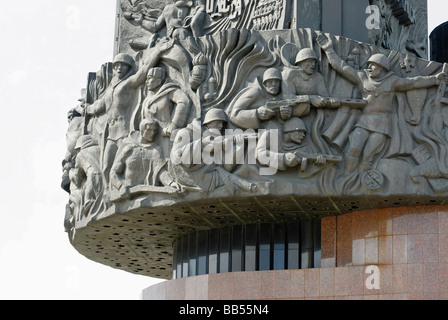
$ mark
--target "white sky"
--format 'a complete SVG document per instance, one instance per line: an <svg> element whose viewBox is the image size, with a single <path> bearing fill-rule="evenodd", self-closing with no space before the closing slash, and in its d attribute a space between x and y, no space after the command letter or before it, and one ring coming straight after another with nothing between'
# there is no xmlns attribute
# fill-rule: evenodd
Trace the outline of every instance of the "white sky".
<svg viewBox="0 0 448 320"><path fill-rule="evenodd" d="M60 188L61 176L61 162L65 153L66 116L69 109L77 104L81 88L85 87L88 72L96 72L102 64L112 60L116 8L114 0L23 0L19 1L2 1L1 8L0 31L2 42L0 53L4 75L0 81L0 93L4 123L0 130L4 140L0 165L3 170L0 187L0 216L2 220L0 227L0 299L42 299L46 300L85 299L139 299L143 289L160 281L114 269L91 261L79 254L70 244L62 226L68 195ZM444 0L429 0L429 30L448 20L448 2Z"/></svg>

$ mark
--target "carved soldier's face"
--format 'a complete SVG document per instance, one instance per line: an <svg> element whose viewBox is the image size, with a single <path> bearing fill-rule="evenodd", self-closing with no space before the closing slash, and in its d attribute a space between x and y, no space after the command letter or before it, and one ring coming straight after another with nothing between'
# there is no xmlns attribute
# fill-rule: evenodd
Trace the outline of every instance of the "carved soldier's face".
<svg viewBox="0 0 448 320"><path fill-rule="evenodd" d="M143 139L149 142L153 142L157 134L158 130L158 128L156 124L148 124L150 125L146 125L144 129L141 134L142 134Z"/></svg>
<svg viewBox="0 0 448 320"><path fill-rule="evenodd" d="M308 59L303 61L298 64L299 68L303 70L307 75L313 75L315 71L316 67L316 60L312 59Z"/></svg>
<svg viewBox="0 0 448 320"><path fill-rule="evenodd" d="M273 95L277 95L280 93L281 85L281 81L277 79L268 79L263 83L266 90L269 94Z"/></svg>
<svg viewBox="0 0 448 320"><path fill-rule="evenodd" d="M287 135L289 136L289 140L297 144L301 144L303 141L306 135L306 132L297 130L296 131L288 132Z"/></svg>
<svg viewBox="0 0 448 320"><path fill-rule="evenodd" d="M120 79L124 78L127 73L129 72L130 66L126 64L121 62L116 62L113 68L114 76L115 76Z"/></svg>
<svg viewBox="0 0 448 320"><path fill-rule="evenodd" d="M369 63L367 70L368 73L370 77L371 78L373 79L378 78L383 75L386 71L383 67L375 63Z"/></svg>
<svg viewBox="0 0 448 320"><path fill-rule="evenodd" d="M214 121L212 121L206 125L206 126L209 131L213 133L217 133L222 134L225 124L225 122L224 121L216 120Z"/></svg>
<svg viewBox="0 0 448 320"><path fill-rule="evenodd" d="M152 91L158 88L162 83L163 79L162 79L158 77L154 77L149 75L147 78L146 82L146 86L148 90Z"/></svg>

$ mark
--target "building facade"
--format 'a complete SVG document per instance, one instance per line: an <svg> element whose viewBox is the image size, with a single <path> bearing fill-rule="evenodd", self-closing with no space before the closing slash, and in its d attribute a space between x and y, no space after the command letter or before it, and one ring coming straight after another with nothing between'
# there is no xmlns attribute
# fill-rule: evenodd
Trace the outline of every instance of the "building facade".
<svg viewBox="0 0 448 320"><path fill-rule="evenodd" d="M143 299L374 298L446 298L446 231L448 183L447 156L446 71L441 63L426 60L426 1L299 0L295 1L166 1L118 0L115 58L90 75L79 104L70 111L62 186L69 194L64 225L73 246L87 258L124 271L169 280L144 291Z"/></svg>

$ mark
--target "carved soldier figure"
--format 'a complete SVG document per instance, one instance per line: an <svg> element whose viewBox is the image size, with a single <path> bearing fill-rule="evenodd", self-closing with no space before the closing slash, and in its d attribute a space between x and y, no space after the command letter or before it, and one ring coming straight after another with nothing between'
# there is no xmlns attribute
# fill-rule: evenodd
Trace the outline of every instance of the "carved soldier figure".
<svg viewBox="0 0 448 320"><path fill-rule="evenodd" d="M172 41L152 48L139 70L135 73L136 68L134 59L129 54L120 53L114 58L113 67L114 76L103 97L86 107L87 114L92 115L99 116L106 113L107 117L107 124L106 128L108 132L107 137L103 137L106 141L104 152L102 159L103 163L102 165L104 172L106 181L108 182L110 170L115 155L121 142L130 133L130 119L132 115L134 103L134 99L138 96L138 89L144 82L149 69L155 66L163 52L172 46Z"/></svg>
<svg viewBox="0 0 448 320"><path fill-rule="evenodd" d="M304 48L299 51L296 57L295 62L296 69L286 68L283 74L285 85L284 92L288 94L303 95L308 95L310 104L315 107L337 107L337 105L332 105L330 100L326 99L329 95L328 89L327 89L323 75L316 71L318 59L314 51L309 48Z"/></svg>
<svg viewBox="0 0 448 320"><path fill-rule="evenodd" d="M102 200L102 195L104 183L103 180L102 172L99 161L100 157L100 149L96 141L89 135L82 135L77 142L75 148L78 152L75 159L73 167L70 172L70 181L76 185L73 189L78 189L78 194L82 194L82 199L78 199L77 203L81 203L83 208L82 211L85 215L97 210Z"/></svg>
<svg viewBox="0 0 448 320"><path fill-rule="evenodd" d="M153 119L143 119L140 125L140 131L133 131L128 138L124 140L115 160L110 175L111 184L114 189L118 191L120 199L129 199L131 196L130 191L130 187L143 185L150 186L172 186L174 181L168 172L167 167L167 161L163 156L162 151L160 146L154 142L159 128L157 121Z"/></svg>
<svg viewBox="0 0 448 320"><path fill-rule="evenodd" d="M263 165L274 167L278 170L285 170L289 168L296 167L301 164L306 166L308 159L316 165L321 166L326 164L326 160L324 156L320 155L313 155L309 153L306 147L302 146L302 143L305 138L307 130L304 121L297 117L292 117L287 121L285 122L282 132L280 132L278 141L271 141L270 135L273 133L269 130L264 131L261 135L257 147L257 160ZM278 143L274 150L271 142Z"/></svg>
<svg viewBox="0 0 448 320"><path fill-rule="evenodd" d="M370 57L367 70L360 71L351 67L334 52L332 41L321 35L316 39L321 47L326 53L332 67L344 77L355 85L362 91L364 98L368 103L349 138L349 147L345 167L346 172L353 172L356 168L361 157L361 163L358 169L361 172L371 169L374 159L383 149L386 143L391 136L391 113L393 110L393 101L397 92L429 87L437 85L447 74L441 73L435 76L424 77L420 76L411 78L402 78L395 75L391 69L389 60L384 54L375 54Z"/></svg>
<svg viewBox="0 0 448 320"><path fill-rule="evenodd" d="M192 6L189 2L181 0L182 1L174 0L172 4L167 4L164 8L161 15L158 17L157 21L145 20L143 15L138 15L135 19L141 26L149 31L154 34L159 33L165 26L167 30L167 35L165 36L182 40L186 38L190 34L187 30L183 28L185 18L187 17L190 12Z"/></svg>
<svg viewBox="0 0 448 320"><path fill-rule="evenodd" d="M146 85L148 93L143 103L143 118L154 118L158 120L162 127L162 135L165 137L170 137L174 130L185 127L187 123L190 113L191 103L189 97L182 91L178 85L172 82L168 81L165 70L161 68L153 68L148 71Z"/></svg>
<svg viewBox="0 0 448 320"><path fill-rule="evenodd" d="M212 154L216 147L219 151L225 149L226 141L222 135L227 123L227 118L224 112L220 109L210 109L205 115L203 123L205 128L201 128L200 123L194 122L185 128L178 131L174 141L171 153L171 159L175 165L173 167L176 173L177 182L184 188L195 188L205 192L211 192L220 187L225 186L234 191L241 189L253 192L257 188L254 184L232 173L236 166L233 158L231 163L227 163L221 159L217 159L216 154ZM204 159L204 155L210 156L210 159Z"/></svg>
<svg viewBox="0 0 448 320"><path fill-rule="evenodd" d="M297 116L304 116L309 114L310 108L307 97L288 96L292 99L288 102L285 101L286 96L282 94L282 74L277 68L270 68L264 72L261 84L257 83L256 85L248 87L238 94L230 105L227 111L231 122L237 127L244 129L258 129L265 126L261 124L275 117L278 110L281 119L285 120L289 119L292 115ZM280 103L269 106L271 101L277 101ZM294 105L294 110L290 107ZM284 103L281 102L283 99Z"/></svg>

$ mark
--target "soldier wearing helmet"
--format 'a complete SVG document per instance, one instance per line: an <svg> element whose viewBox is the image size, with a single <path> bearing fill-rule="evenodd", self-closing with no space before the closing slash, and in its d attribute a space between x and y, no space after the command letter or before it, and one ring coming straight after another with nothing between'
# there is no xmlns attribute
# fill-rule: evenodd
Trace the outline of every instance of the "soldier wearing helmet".
<svg viewBox="0 0 448 320"><path fill-rule="evenodd" d="M345 171L349 173L357 169L360 173L372 169L375 158L384 148L389 139L399 139L398 135L392 138L392 113L394 109L394 100L397 93L420 88L426 88L437 85L447 74L441 73L435 76L423 77L403 78L394 74L391 68L389 59L384 54L374 54L368 60L366 70L358 70L350 66L334 52L332 41L322 34L316 39L322 49L326 52L330 65L345 78L350 81L363 92L363 97L368 103L356 124L349 138L349 145L347 157L345 163Z"/></svg>
<svg viewBox="0 0 448 320"><path fill-rule="evenodd" d="M116 55L113 61L112 67L113 69L114 74L118 79L122 79L135 69L135 61L129 54L121 53L117 55Z"/></svg>
<svg viewBox="0 0 448 320"><path fill-rule="evenodd" d="M322 74L317 71L318 58L315 52L310 48L302 48L297 54L295 58L294 68L286 68L284 72L285 87L284 90L285 93L294 95L307 96L310 105L318 108L325 107L327 103L325 98L329 96L329 93Z"/></svg>
<svg viewBox="0 0 448 320"><path fill-rule="evenodd" d="M253 85L246 88L236 96L227 109L227 113L232 124L239 128L246 129L255 129L277 126L270 120L276 118L277 112L267 106L267 103L276 100L283 100L287 98L293 98L296 96L290 95L284 95L283 88L284 83L282 73L276 68L269 68L263 74L260 80ZM283 105L279 107L280 121L289 119L292 115L292 108L288 105ZM307 105L295 109L296 116L302 116L309 113L309 107Z"/></svg>
<svg viewBox="0 0 448 320"><path fill-rule="evenodd" d="M145 81L148 70L157 64L163 52L171 47L164 42L163 45L157 45L153 47L143 62L142 67L136 72L135 60L129 55L122 53L115 56L113 63L113 78L105 91L103 96L92 104L86 106L86 113L91 116L98 117L105 116L107 123L105 130L105 145L102 151L102 161L106 183L108 183L110 170L116 153L122 141L130 133L130 121L134 107L135 96L138 96L138 89Z"/></svg>
<svg viewBox="0 0 448 320"><path fill-rule="evenodd" d="M309 158L311 157L302 143L305 138L307 130L304 121L297 117L292 117L284 123L282 131L278 135L278 142L270 136L274 133L270 130L266 130L261 135L257 147L257 159L260 163L260 164L268 166L276 170L281 170L283 171L301 164L303 158ZM315 164L319 166L323 165L327 162L324 157L319 155L316 158ZM276 146L272 144L276 142Z"/></svg>
<svg viewBox="0 0 448 320"><path fill-rule="evenodd" d="M191 189L209 192L224 186L233 190L242 189L248 191L254 191L255 185L233 173L238 164L236 158L235 145L231 146L233 152L232 157L227 157L229 137L223 136L223 131L227 124L227 117L222 109L212 108L205 113L202 121L196 119L186 127L179 130L176 134L171 151L170 158L172 163L176 165L176 177L179 184L187 189ZM231 139L236 139L233 135Z"/></svg>

